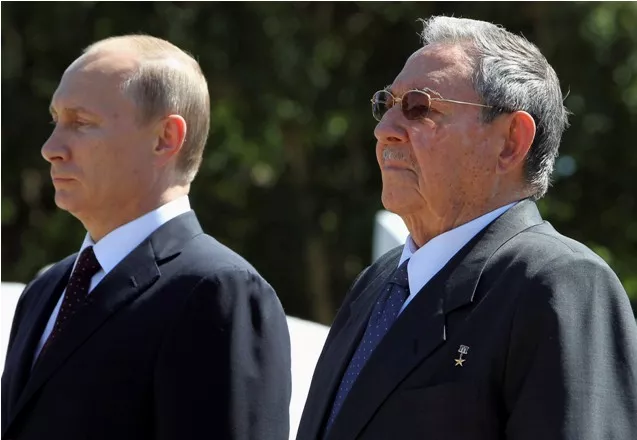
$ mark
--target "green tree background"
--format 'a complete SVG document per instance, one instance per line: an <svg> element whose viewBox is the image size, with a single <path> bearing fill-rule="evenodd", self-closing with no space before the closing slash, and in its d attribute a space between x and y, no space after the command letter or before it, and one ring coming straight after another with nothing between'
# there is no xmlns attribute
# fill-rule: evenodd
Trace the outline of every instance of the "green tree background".
<svg viewBox="0 0 637 440"><path fill-rule="evenodd" d="M539 204L543 215L563 233L584 242L603 257L618 274L633 301L637 300L637 142L637 3L452 3L430 2L400 3L317 3L99 2L67 3L2 3L2 280L27 282L40 268L77 250L85 233L80 223L55 207L46 163L39 150L51 131L47 106L65 68L92 42L112 35L142 32L165 38L197 56L208 79L212 101L212 131L201 172L192 188L191 201L206 231L248 258L277 290L288 314L329 324L352 279L370 262L373 217L380 208L381 179L375 162L373 128L368 99L374 91L390 83L419 43L420 19L435 14L450 14L496 22L536 43L557 71L573 115L557 162L554 186Z"/></svg>

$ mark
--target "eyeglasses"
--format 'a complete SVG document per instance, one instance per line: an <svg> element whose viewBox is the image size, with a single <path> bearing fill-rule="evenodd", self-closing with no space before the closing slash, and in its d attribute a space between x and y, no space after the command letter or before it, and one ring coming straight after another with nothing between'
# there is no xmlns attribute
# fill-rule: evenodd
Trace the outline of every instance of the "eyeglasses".
<svg viewBox="0 0 637 440"><path fill-rule="evenodd" d="M492 106L474 103L431 97L430 93L437 93L427 89L422 90L416 89L407 91L401 98L394 97L388 90L380 90L375 93L371 100L373 117L380 122L384 114L396 104L401 102L401 107L404 117L410 121L423 119L428 115L432 101L447 102L457 104L467 105L485 108L492 108Z"/></svg>

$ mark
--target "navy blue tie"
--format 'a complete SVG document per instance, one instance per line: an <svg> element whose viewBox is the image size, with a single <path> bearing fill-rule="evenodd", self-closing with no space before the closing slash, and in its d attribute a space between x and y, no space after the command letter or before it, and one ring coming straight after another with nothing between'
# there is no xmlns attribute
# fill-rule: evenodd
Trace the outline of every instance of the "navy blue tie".
<svg viewBox="0 0 637 440"><path fill-rule="evenodd" d="M398 316L400 310L409 295L409 288L407 268L408 259L395 271L379 296L372 312L365 332L344 374L333 404L331 413L327 423L325 433L329 430L359 374L373 351L385 335Z"/></svg>

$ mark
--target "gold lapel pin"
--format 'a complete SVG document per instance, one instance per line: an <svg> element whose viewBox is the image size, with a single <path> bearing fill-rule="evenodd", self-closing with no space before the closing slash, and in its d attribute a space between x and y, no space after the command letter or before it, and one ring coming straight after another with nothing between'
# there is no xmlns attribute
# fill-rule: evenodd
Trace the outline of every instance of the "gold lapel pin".
<svg viewBox="0 0 637 440"><path fill-rule="evenodd" d="M463 355L467 355L468 351L469 351L469 347L465 345L460 345L458 352L460 355L457 359L453 359L455 360L455 364L456 368L458 366L462 367L464 362L467 360L463 358Z"/></svg>

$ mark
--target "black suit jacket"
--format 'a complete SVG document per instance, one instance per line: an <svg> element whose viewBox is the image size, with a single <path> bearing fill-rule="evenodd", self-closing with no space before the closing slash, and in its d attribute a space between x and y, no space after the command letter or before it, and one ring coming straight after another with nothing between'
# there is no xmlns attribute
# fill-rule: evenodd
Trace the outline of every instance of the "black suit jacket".
<svg viewBox="0 0 637 440"><path fill-rule="evenodd" d="M31 371L33 355L46 323L68 280L76 255L66 258L28 285L18 304L11 333L2 384L2 437L29 440L138 439L287 439L289 432L289 406L291 390L290 342L285 313L274 291L249 263L202 231L194 213L190 212L169 221L157 230L107 275L89 295L90 302L80 310Z"/></svg>
<svg viewBox="0 0 637 440"><path fill-rule="evenodd" d="M611 269L585 246L561 235L542 219L534 203L522 200L475 237L425 286L405 309L369 358L325 438L323 429L343 373L361 337L378 294L391 273L396 269L402 249L392 250L361 274L348 294L334 322L316 368L298 432L298 440L408 439L463 440L529 439L616 440L637 439L637 329L625 291Z"/></svg>

